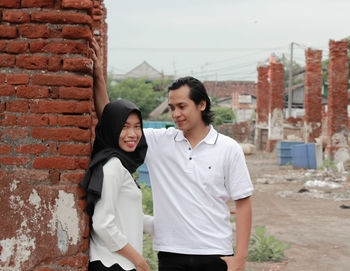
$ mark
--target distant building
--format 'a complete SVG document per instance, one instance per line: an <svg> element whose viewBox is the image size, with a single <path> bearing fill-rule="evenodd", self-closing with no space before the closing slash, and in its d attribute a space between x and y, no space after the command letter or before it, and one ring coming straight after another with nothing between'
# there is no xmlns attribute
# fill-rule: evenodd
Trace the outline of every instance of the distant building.
<svg viewBox="0 0 350 271"><path fill-rule="evenodd" d="M235 113L237 122L249 120L254 116L256 105L256 83L252 81L205 81L204 84L210 96L213 96L217 98L217 102L219 106L231 107Z"/></svg>
<svg viewBox="0 0 350 271"><path fill-rule="evenodd" d="M157 70L147 62L143 61L142 63L131 70L125 74L117 74L113 75L113 80L115 81L119 81L124 79L133 78L135 79L140 78L145 78L146 81L161 80L168 79L172 79L175 77L172 75L165 75Z"/></svg>

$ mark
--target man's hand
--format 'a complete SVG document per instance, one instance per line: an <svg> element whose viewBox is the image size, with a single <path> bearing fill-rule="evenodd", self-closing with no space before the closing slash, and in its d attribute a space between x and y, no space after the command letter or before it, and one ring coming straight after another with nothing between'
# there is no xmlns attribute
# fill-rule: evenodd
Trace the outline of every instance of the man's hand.
<svg viewBox="0 0 350 271"><path fill-rule="evenodd" d="M227 270L230 271L244 271L246 259L244 258L240 258L236 256L227 256L225 257L221 257L222 260L226 262L227 266Z"/></svg>

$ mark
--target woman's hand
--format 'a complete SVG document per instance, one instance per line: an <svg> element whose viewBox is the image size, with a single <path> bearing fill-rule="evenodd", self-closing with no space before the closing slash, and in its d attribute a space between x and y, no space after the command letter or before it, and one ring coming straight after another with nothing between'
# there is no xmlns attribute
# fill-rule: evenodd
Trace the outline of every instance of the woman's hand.
<svg viewBox="0 0 350 271"><path fill-rule="evenodd" d="M141 255L128 243L121 249L116 252L130 260L135 266L137 271L151 271L151 270L143 256Z"/></svg>
<svg viewBox="0 0 350 271"><path fill-rule="evenodd" d="M91 50L93 62L93 67L94 77L103 75L103 65L101 49L98 43L95 38L94 36L91 41L92 50Z"/></svg>

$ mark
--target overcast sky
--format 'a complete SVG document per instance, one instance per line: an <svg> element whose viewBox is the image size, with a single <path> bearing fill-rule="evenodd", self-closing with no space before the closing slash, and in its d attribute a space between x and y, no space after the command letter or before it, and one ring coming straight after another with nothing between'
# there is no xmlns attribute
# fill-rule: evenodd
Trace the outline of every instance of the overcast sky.
<svg viewBox="0 0 350 271"><path fill-rule="evenodd" d="M172 0L103 0L107 9L108 36L108 70L117 73L125 73L141 63L145 60L158 70L177 77L191 75L203 80L257 80L256 67L267 59L272 51L281 57L290 58L290 42L296 43L293 51L294 59L303 66L305 62L304 56L307 46L323 50L323 57L328 58L328 45L330 39L339 40L350 36L350 0Z"/></svg>

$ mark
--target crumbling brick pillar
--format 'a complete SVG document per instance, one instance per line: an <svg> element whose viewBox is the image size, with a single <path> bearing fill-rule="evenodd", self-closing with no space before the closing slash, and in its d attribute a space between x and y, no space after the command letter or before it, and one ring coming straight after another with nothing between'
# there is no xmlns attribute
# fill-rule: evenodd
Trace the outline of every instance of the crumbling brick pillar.
<svg viewBox="0 0 350 271"><path fill-rule="evenodd" d="M305 51L306 63L306 68L304 90L304 96L305 116L304 121L305 127L304 132L305 130L304 138L305 142L315 142L315 138L317 138L321 135L322 127L322 92L321 94L322 86L322 66L321 62L322 58L322 50L313 50L309 48Z"/></svg>
<svg viewBox="0 0 350 271"><path fill-rule="evenodd" d="M283 122L284 118L283 113L284 103L283 99L284 87L284 80L283 63L271 63L270 68L271 74L271 78L269 90L269 105L268 134L268 138L267 151L271 152L275 149L277 141L283 140Z"/></svg>
<svg viewBox="0 0 350 271"><path fill-rule="evenodd" d="M328 70L328 124L327 122L328 138L327 155L336 162L342 162L347 160L350 158L349 154L348 137L348 114L347 110L348 104L348 86L349 72L347 51L348 51L348 40L336 41L330 40L329 44L330 56Z"/></svg>
<svg viewBox="0 0 350 271"><path fill-rule="evenodd" d="M0 140L0 270L32 270L36 271L75 270L86 270L88 259L88 218L84 212L84 194L78 185L88 165L91 151L93 94L92 62L89 51L89 41L92 35L92 25L93 1L89 0L44 0L40 1L24 0L1 0L0 5Z"/></svg>
<svg viewBox="0 0 350 271"><path fill-rule="evenodd" d="M257 92L256 97L257 101L256 108L256 119L255 140L255 144L259 150L266 149L266 145L264 135L268 128L268 124L269 102L269 85L268 78L269 66L260 66L257 68L258 74Z"/></svg>

